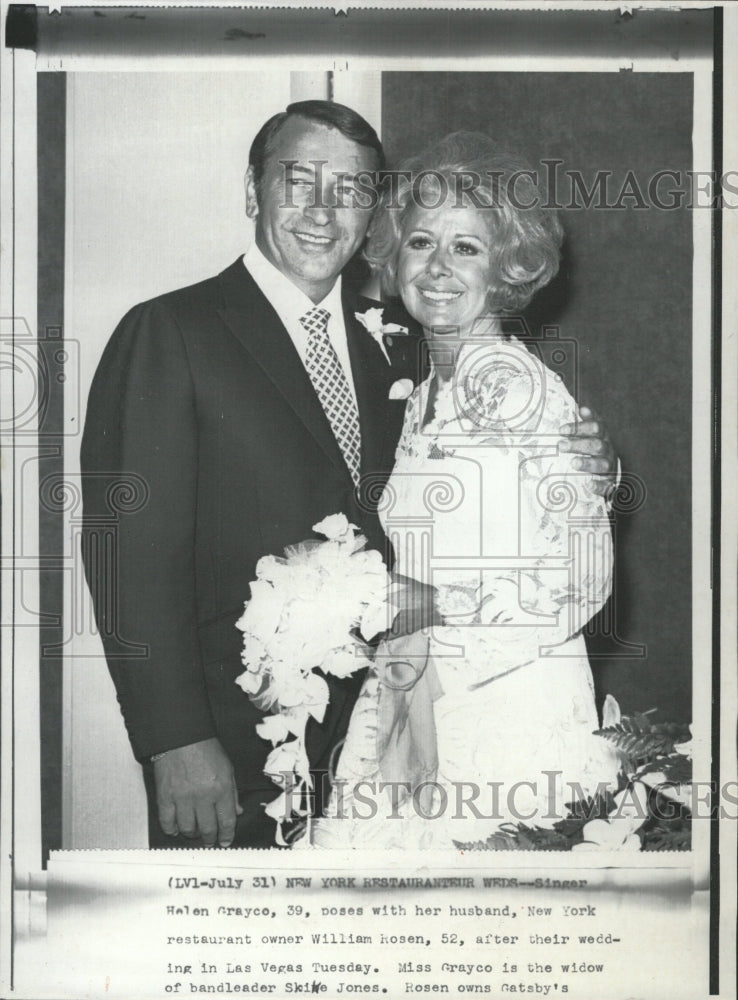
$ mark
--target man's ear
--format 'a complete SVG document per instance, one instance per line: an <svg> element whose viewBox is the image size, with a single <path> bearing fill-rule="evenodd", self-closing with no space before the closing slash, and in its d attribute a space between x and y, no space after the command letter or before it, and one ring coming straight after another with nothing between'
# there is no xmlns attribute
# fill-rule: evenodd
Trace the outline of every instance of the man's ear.
<svg viewBox="0 0 738 1000"><path fill-rule="evenodd" d="M244 178L246 206L246 214L249 218L254 219L258 216L258 204L255 184L253 174L253 167L249 165Z"/></svg>

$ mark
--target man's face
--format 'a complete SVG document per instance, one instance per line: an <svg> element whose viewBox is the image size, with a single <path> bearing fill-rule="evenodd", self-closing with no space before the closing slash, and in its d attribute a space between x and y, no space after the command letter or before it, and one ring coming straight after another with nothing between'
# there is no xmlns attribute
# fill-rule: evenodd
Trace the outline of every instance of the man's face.
<svg viewBox="0 0 738 1000"><path fill-rule="evenodd" d="M331 289L344 267L363 242L372 212L371 206L361 207L358 201L369 202L368 197L358 198L355 179L362 172L376 169L376 153L348 138L336 129L296 117L290 117L278 132L265 166L258 197L250 170L247 176L247 214L256 220L256 244L269 261L315 302L320 302Z"/></svg>

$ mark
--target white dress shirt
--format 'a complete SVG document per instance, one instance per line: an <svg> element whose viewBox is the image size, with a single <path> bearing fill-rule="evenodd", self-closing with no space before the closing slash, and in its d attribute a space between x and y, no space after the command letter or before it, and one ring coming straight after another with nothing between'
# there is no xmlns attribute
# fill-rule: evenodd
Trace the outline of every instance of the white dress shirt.
<svg viewBox="0 0 738 1000"><path fill-rule="evenodd" d="M243 256L243 263L285 327L304 366L306 357L308 334L300 321L301 317L317 306L329 312L328 334L339 361L346 375L350 390L356 401L343 313L340 276L327 296L319 303L315 304L302 290L298 288L268 260L254 243Z"/></svg>

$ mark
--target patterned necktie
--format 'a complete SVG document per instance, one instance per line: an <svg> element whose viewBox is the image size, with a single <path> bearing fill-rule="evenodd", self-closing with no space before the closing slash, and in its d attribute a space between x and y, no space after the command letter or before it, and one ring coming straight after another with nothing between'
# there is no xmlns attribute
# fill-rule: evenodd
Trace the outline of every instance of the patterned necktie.
<svg viewBox="0 0 738 1000"><path fill-rule="evenodd" d="M331 313L319 307L315 307L299 319L308 334L305 366L338 443L355 485L359 483L360 465L360 431L358 410L345 373L339 361L328 334L328 321Z"/></svg>

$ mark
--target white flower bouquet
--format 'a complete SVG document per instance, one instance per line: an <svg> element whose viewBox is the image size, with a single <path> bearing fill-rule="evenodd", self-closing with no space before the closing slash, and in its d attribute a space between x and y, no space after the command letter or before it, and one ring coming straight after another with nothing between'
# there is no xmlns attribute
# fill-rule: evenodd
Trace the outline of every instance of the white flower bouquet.
<svg viewBox="0 0 738 1000"><path fill-rule="evenodd" d="M311 540L287 548L283 557L265 556L256 564L257 579L250 584L251 596L236 626L244 633L242 659L245 670L235 681L260 709L269 713L257 726L258 734L273 745L263 770L283 792L265 807L267 814L277 821L276 843L285 846L282 824L295 816L304 816L310 825L309 793L313 785L304 741L309 718L322 721L329 701L329 686L320 672L343 678L370 664L371 650L367 642L389 626L389 575L379 552L365 549L366 540L343 514L333 514L312 527L315 532L324 535L327 541Z"/></svg>

